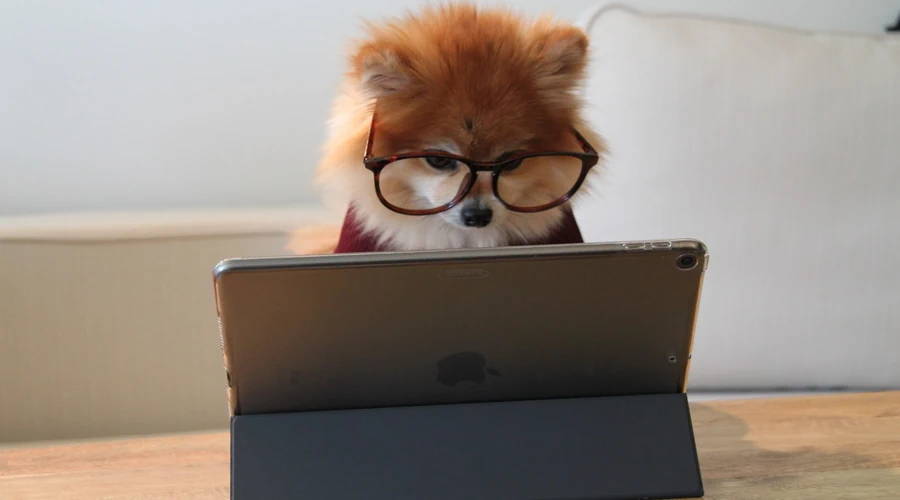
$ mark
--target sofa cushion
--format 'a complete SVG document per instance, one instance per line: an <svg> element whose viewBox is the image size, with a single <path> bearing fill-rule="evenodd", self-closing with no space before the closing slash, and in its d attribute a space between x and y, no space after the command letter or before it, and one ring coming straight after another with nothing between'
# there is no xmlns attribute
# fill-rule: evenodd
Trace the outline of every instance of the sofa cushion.
<svg viewBox="0 0 900 500"><path fill-rule="evenodd" d="M595 16L588 28L592 41L592 71L585 92L591 107L590 116L611 147L599 195L576 207L586 240L632 240L695 237L709 244L711 259L699 316L690 383L690 389L880 387L900 385L900 221L900 37L811 32L751 23L682 15L652 15L614 6Z"/></svg>

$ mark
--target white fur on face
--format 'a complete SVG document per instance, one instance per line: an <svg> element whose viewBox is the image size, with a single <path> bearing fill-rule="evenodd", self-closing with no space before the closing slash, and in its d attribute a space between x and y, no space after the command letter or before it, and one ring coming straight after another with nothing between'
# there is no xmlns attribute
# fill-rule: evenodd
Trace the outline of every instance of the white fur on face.
<svg viewBox="0 0 900 500"><path fill-rule="evenodd" d="M491 185L491 172L479 172L477 181L466 196L450 209L436 214L448 224L461 227L466 231L484 231L492 226L502 226L509 211L494 194ZM447 204L457 195L458 191L469 179L471 172L465 164L456 165L457 170L442 172L436 170L429 166L425 159L416 160L415 168L409 169L403 179L403 184L421 200L428 200L428 206L404 207L418 209L429 209ZM486 208L490 208L493 214L491 223L482 229L465 226L461 214L462 209L473 204ZM460 149L452 142L444 142L428 150L442 151L461 156Z"/></svg>
<svg viewBox="0 0 900 500"><path fill-rule="evenodd" d="M410 207L414 208L432 208L446 204L455 196L456 192L451 191L453 187L457 185L456 180L460 186L466 179L466 166L462 164L457 165L458 171L439 172L432 169L427 163L425 159L414 160L417 168L411 171L405 181L419 197L429 201L429 207ZM447 142L427 149L460 155L458 148L451 143Z"/></svg>

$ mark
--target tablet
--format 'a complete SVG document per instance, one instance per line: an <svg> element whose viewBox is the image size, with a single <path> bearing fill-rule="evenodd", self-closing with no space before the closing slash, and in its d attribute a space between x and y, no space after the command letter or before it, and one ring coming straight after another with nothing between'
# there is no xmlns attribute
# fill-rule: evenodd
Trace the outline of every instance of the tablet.
<svg viewBox="0 0 900 500"><path fill-rule="evenodd" d="M230 412L234 415L444 404L672 393L683 392L687 383L695 323L708 256L705 244L695 240L658 241L511 247L441 251L375 253L222 260L213 272Z"/></svg>

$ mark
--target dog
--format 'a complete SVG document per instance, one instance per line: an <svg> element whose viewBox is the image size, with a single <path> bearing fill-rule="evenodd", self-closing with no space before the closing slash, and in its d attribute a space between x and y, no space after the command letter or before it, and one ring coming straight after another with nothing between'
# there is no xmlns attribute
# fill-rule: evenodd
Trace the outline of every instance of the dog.
<svg viewBox="0 0 900 500"><path fill-rule="evenodd" d="M315 179L346 214L342 227L314 227L296 232L289 248L298 253L425 250L582 242L570 205L590 187L607 146L583 117L585 105L579 94L588 63L589 40L582 30L548 16L530 19L504 8L480 8L470 4L454 3L428 7L384 22L366 22L365 36L354 44L340 89L333 103L322 157ZM542 155L546 152L572 152L579 156ZM541 211L534 208L552 201L560 204Z"/></svg>

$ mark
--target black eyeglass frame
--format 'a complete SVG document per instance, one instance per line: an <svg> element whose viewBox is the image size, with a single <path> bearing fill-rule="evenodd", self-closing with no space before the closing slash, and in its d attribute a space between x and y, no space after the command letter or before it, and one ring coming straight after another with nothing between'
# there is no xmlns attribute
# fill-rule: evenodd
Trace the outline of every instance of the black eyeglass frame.
<svg viewBox="0 0 900 500"><path fill-rule="evenodd" d="M468 195L475 183L479 172L492 172L492 192L506 208L512 211L526 213L536 213L554 208L568 201L579 190L591 169L599 163L599 154L591 144L572 126L571 130L582 149L582 152L563 151L525 152L515 154L497 161L482 162L450 153L438 151L417 151L394 155L372 157L372 151L376 129L377 114L374 114L370 126L363 161L365 168L373 172L376 193L379 200L387 208L399 214L418 216L431 215L450 210L461 202ZM470 171L467 182L450 202L435 208L422 210L408 209L396 206L387 201L380 188L380 176L385 167L401 159L447 158L467 166ZM579 159L582 163L579 177L571 189L557 200L535 207L521 207L506 202L499 193L498 184L501 173L506 169L516 165L525 159L549 156L567 157Z"/></svg>

